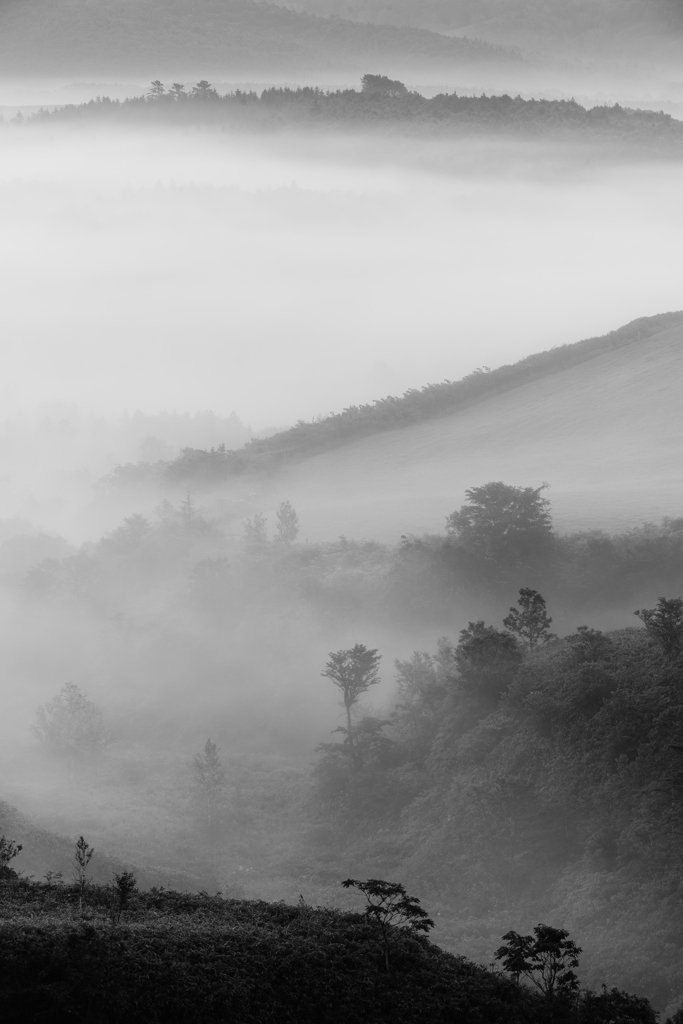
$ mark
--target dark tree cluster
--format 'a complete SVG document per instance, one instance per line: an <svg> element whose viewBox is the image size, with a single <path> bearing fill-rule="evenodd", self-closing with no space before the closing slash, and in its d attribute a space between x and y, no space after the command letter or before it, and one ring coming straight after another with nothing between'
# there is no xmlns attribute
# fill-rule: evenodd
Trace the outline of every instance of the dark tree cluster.
<svg viewBox="0 0 683 1024"><path fill-rule="evenodd" d="M616 104L587 108L572 100L523 99L520 95L462 96L454 92L428 98L408 90L402 82L374 74L365 74L361 90L324 91L318 88L269 88L259 93L238 90L221 96L205 78L188 91L183 83L173 83L168 89L159 79L153 82L146 96L117 101L104 98L33 115L42 120L102 119L221 123L246 128L281 128L289 124L315 129L323 125L359 129L382 122L396 130L434 136L499 135L587 141L638 149L647 146L649 155L679 151L683 140L683 125L666 112L626 108Z"/></svg>
<svg viewBox="0 0 683 1024"><path fill-rule="evenodd" d="M679 735L683 720L683 628L679 599L660 599L656 607L637 612L646 627L605 633L584 624L563 639L552 634L544 598L532 588L522 588L501 629L484 621L470 622L455 644L442 639L436 653L416 652L410 661L396 662L398 693L393 712L381 720L360 703L369 687L346 690L347 725L342 743L322 743L316 773L317 812L335 827L333 839L351 854L374 847L378 862L427 888L433 899L453 900L465 917L501 919L503 915L556 904L567 921L589 915L593 946L610 941L601 930L611 915L608 893L616 888L627 902L620 912L626 962L621 976L665 1005L683 985L676 952L682 947L678 923L683 912L678 881L683 870L679 837L683 832L683 768ZM578 996L578 950L565 929L539 925L532 936L510 931L496 955L516 981L525 978L548 998ZM585 1020L655 1020L646 1001L608 992L586 996ZM379 662L378 652L359 646L335 653L324 675L336 682L332 666L348 666L367 653ZM627 930L638 935L640 958L637 970L628 949ZM589 900L581 890L587 876L594 880ZM600 960L593 948L593 984ZM672 943L665 951L659 933L668 934Z"/></svg>

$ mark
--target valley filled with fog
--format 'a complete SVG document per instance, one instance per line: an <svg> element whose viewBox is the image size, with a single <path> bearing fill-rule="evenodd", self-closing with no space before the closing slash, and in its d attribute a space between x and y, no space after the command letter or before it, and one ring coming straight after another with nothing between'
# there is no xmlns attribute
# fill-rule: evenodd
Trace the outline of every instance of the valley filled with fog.
<svg viewBox="0 0 683 1024"><path fill-rule="evenodd" d="M11 867L37 878L69 869L71 838L83 835L94 845L93 881L131 869L141 884L308 906L358 907L342 878L396 878L419 894L435 919L434 942L488 965L503 932L550 920L580 936L584 949L583 985L626 987L671 1016L683 1006L680 837L683 820L680 757L683 560L680 381L683 328L680 262L683 211L680 91L656 21L656 60L628 77L623 50L606 58L605 80L587 64L582 108L567 90L581 83L580 42L556 61L552 34L510 33L504 18L480 38L497 47L542 41L542 55L488 52L464 71L460 97L479 98L478 82L515 81L525 96L514 98L455 111L457 96L445 97L438 117L400 83L359 114L348 62L319 71L342 86L336 94L296 92L319 68L259 65L230 99L204 82L171 101L171 77L141 100L135 53L117 72L110 47L99 77L123 103L91 103L100 86L56 61L52 78L19 76L0 87L0 264L3 366L0 388L0 648L4 670L0 722L0 832L24 843ZM334 14L326 45L348 24L384 24L371 2L341 12L312 2L281 5L273 25L321 27L295 18ZM356 701L341 705L329 659L360 645L381 657ZM395 31L406 54L445 16L436 1L425 24L406 0ZM532 639L516 624L527 593L537 594L550 619ZM407 61L431 102L447 72ZM635 113L621 105L650 89L651 102ZM37 24L14 6L7 25ZM535 83L552 105L533 107ZM670 609L665 641L654 625Z"/></svg>
<svg viewBox="0 0 683 1024"><path fill-rule="evenodd" d="M127 412L235 415L244 427L241 435L222 426L204 440L172 432L161 438L172 456L182 447L238 446L254 434L262 434L351 405L518 359L525 354L607 331L637 316L676 308L679 279L676 252L683 214L677 161L600 153L582 144L501 139L428 140L418 147L395 130L379 141L365 134L276 132L257 137L182 125L173 130L29 123L3 126L0 198L5 222L0 255L5 298L4 458L9 478L1 499L3 517L28 516L78 542L116 525L119 510L87 527L90 486L119 462L136 461L135 445L103 442L109 428L92 424Z"/></svg>

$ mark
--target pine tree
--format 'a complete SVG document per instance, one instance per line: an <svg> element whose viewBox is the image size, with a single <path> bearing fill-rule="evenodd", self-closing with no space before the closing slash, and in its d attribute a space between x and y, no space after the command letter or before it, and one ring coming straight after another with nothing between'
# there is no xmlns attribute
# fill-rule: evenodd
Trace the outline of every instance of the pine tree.
<svg viewBox="0 0 683 1024"><path fill-rule="evenodd" d="M276 512L277 526L276 524L277 533L275 538L278 542L289 544L295 540L299 532L299 521L297 513L289 501L286 501L281 503Z"/></svg>

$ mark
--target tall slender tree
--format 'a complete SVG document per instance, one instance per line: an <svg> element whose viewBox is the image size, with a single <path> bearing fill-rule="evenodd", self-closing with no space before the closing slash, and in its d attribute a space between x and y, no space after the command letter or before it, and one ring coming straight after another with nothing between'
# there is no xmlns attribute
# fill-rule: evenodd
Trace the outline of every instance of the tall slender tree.
<svg viewBox="0 0 683 1024"><path fill-rule="evenodd" d="M346 731L347 741L352 753L354 753L354 733L352 717L352 709L364 692L379 682L379 664L381 657L376 649L369 649L361 644L356 644L353 648L330 653L329 659L321 676L331 680L341 693L347 721Z"/></svg>

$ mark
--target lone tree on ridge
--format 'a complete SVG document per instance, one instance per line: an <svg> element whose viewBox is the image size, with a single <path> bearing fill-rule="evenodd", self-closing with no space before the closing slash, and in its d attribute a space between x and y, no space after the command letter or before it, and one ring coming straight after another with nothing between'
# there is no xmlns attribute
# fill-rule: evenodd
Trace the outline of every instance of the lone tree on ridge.
<svg viewBox="0 0 683 1024"><path fill-rule="evenodd" d="M349 878L341 883L344 888L353 888L362 893L366 900L365 915L377 925L381 932L385 969L389 971L389 952L390 928L398 926L412 933L427 932L434 927L434 922L420 905L420 899L407 895L405 888L402 884L376 879L370 879L364 882Z"/></svg>

